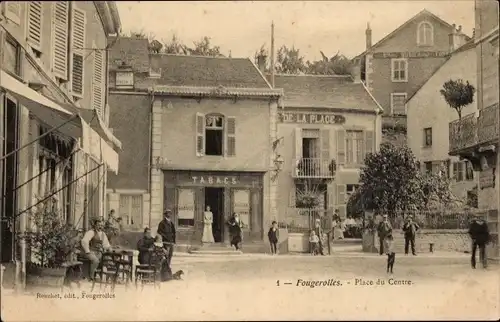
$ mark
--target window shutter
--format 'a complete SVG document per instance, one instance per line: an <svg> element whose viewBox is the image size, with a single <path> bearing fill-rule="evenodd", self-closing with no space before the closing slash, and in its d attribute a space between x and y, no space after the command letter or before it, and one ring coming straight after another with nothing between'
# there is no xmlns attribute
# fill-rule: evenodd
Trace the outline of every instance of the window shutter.
<svg viewBox="0 0 500 322"><path fill-rule="evenodd" d="M346 203L345 199L346 191L346 185L341 184L337 184L336 188L337 192L337 205L341 205Z"/></svg>
<svg viewBox="0 0 500 322"><path fill-rule="evenodd" d="M369 154L374 152L374 131L365 131L365 150L364 157L365 159L368 155Z"/></svg>
<svg viewBox="0 0 500 322"><path fill-rule="evenodd" d="M236 122L235 117L227 117L226 126L226 141L227 147L226 155L229 156L235 156L236 154Z"/></svg>
<svg viewBox="0 0 500 322"><path fill-rule="evenodd" d="M134 195L133 197L132 195L131 206L131 225L136 228L141 228L142 224L142 195Z"/></svg>
<svg viewBox="0 0 500 322"><path fill-rule="evenodd" d="M346 160L346 151L345 153L346 143L345 131L344 129L341 129L337 130L337 161L338 165L345 164Z"/></svg>
<svg viewBox="0 0 500 322"><path fill-rule="evenodd" d="M346 217L346 205L339 205L338 208L338 212L339 210L338 214L341 219L345 219Z"/></svg>
<svg viewBox="0 0 500 322"><path fill-rule="evenodd" d="M199 156L203 156L205 153L205 115L201 113L196 113L196 155Z"/></svg>
<svg viewBox="0 0 500 322"><path fill-rule="evenodd" d="M103 102L104 94L102 81L103 77L103 70L104 66L103 53L100 48L94 48L94 57L93 80L93 107L99 115L99 116L103 117L102 110L103 112Z"/></svg>
<svg viewBox="0 0 500 322"><path fill-rule="evenodd" d="M328 201L327 199L328 205L328 210L332 212L333 215L333 209L334 209L336 204L335 191L335 184L333 183L329 183L327 186L327 191L328 197L327 195Z"/></svg>
<svg viewBox="0 0 500 322"><path fill-rule="evenodd" d="M321 132L321 153L322 163L326 163L327 164L326 169L328 169L328 165L331 158L330 157L330 130L328 129L322 129Z"/></svg>
<svg viewBox="0 0 500 322"><path fill-rule="evenodd" d="M299 162L302 158L303 153L302 148L302 129L298 127L296 128L295 129L295 158L296 162Z"/></svg>
<svg viewBox="0 0 500 322"><path fill-rule="evenodd" d="M58 1L53 3L53 40L52 44L53 48L52 71L58 77L67 81L68 63L67 55L68 51L68 22L69 2L63 1Z"/></svg>
<svg viewBox="0 0 500 322"><path fill-rule="evenodd" d="M40 51L41 50L42 36L42 11L43 3L40 1L33 1L28 3L28 41L31 46L36 49Z"/></svg>
<svg viewBox="0 0 500 322"><path fill-rule="evenodd" d="M72 74L71 83L72 95L83 96L84 84L83 76L84 70L84 59L83 50L85 47L85 29L86 21L85 12L81 10L75 8L73 11L72 30L72 47L73 51L72 58Z"/></svg>

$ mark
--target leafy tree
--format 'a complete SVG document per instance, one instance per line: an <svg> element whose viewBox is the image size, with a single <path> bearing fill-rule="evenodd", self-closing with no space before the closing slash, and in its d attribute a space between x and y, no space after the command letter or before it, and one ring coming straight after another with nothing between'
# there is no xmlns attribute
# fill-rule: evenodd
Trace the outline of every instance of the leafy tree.
<svg viewBox="0 0 500 322"><path fill-rule="evenodd" d="M368 154L365 159L365 166L360 173L360 187L348 204L348 209L354 213L363 209L371 209L378 213L393 214L407 211L426 210L431 206L433 201L446 205L451 201L452 195L449 189L449 183L446 176L438 174L422 174L419 163L408 147L397 147L387 143L382 143L379 152Z"/></svg>
<svg viewBox="0 0 500 322"><path fill-rule="evenodd" d="M443 84L443 89L440 90L441 95L442 95L449 106L457 111L460 120L462 116L462 109L473 102L475 90L474 86L467 81L465 82L461 79L456 80L449 80Z"/></svg>
<svg viewBox="0 0 500 322"><path fill-rule="evenodd" d="M312 62L307 61L307 70L309 74L326 75L351 75L352 64L351 60L346 57L338 52L333 56L329 59L321 50L322 59Z"/></svg>
<svg viewBox="0 0 500 322"><path fill-rule="evenodd" d="M287 46L283 45L277 52L276 62L275 69L277 73L288 74L298 74L306 72L307 68L304 62L304 57L300 55L300 50L295 48L296 47L288 48Z"/></svg>
<svg viewBox="0 0 500 322"><path fill-rule="evenodd" d="M219 46L213 46L211 43L211 38L206 36L201 39L202 40L196 41L194 43L194 48L189 48L187 49L190 55L206 56L215 57L224 57L224 56L221 52Z"/></svg>
<svg viewBox="0 0 500 322"><path fill-rule="evenodd" d="M188 50L187 46L182 43L175 34L174 34L169 42L165 42L164 48L164 52L168 54L184 55L188 55Z"/></svg>

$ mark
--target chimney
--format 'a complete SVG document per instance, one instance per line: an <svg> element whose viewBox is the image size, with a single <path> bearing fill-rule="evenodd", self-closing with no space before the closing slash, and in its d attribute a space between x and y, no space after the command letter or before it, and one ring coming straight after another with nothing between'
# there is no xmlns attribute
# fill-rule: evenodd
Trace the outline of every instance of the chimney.
<svg viewBox="0 0 500 322"><path fill-rule="evenodd" d="M455 24L453 24L452 27L452 31L449 35L449 48L450 52L452 52L459 48L459 34Z"/></svg>
<svg viewBox="0 0 500 322"><path fill-rule="evenodd" d="M352 69L351 75L353 79L354 83L361 83L361 59L359 58L357 58L354 62Z"/></svg>
<svg viewBox="0 0 500 322"><path fill-rule="evenodd" d="M265 74L266 70L267 56L263 54L259 54L257 57L257 65L262 74Z"/></svg>
<svg viewBox="0 0 500 322"><path fill-rule="evenodd" d="M369 22L367 24L367 28L365 32L366 40L366 50L369 50L372 46L372 30L371 30Z"/></svg>

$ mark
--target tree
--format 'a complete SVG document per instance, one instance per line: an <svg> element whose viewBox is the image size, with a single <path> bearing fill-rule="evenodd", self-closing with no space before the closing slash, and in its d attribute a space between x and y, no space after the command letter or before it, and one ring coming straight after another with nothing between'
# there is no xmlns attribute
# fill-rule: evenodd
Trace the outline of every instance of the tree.
<svg viewBox="0 0 500 322"><path fill-rule="evenodd" d="M277 50L277 54L275 68L277 73L288 74L298 74L306 72L307 67L304 62L304 57L300 55L300 50L295 48L296 47L289 48L284 45Z"/></svg>
<svg viewBox="0 0 500 322"><path fill-rule="evenodd" d="M184 55L188 55L188 50L187 46L182 43L175 34L173 34L172 39L168 42L163 42L165 43L164 48L164 52L168 54Z"/></svg>
<svg viewBox="0 0 500 322"><path fill-rule="evenodd" d="M194 44L194 48L187 48L187 52L188 51L190 55L204 56L217 57L224 57L224 56L220 51L220 47L218 46L212 46L210 37L204 36L206 37L202 37L200 41L195 41Z"/></svg>
<svg viewBox="0 0 500 322"><path fill-rule="evenodd" d="M371 209L378 213L393 214L406 211L426 210L431 205L431 201L436 201L440 204L446 205L453 198L449 188L449 183L445 175L437 174L421 174L420 164L408 147L396 147L389 143L382 143L379 152L368 154L365 159L365 167L361 170L360 179L360 186L354 199L347 205L356 211L360 209Z"/></svg>
<svg viewBox="0 0 500 322"><path fill-rule="evenodd" d="M326 75L351 75L352 61L346 57L338 52L333 56L329 59L321 50L322 59L312 62L307 61L307 70L309 74Z"/></svg>
<svg viewBox="0 0 500 322"><path fill-rule="evenodd" d="M457 111L460 120L462 116L462 109L473 102L475 90L474 86L469 83L468 81L464 83L463 79L453 80L451 79L443 84L443 89L440 90L441 95L442 95L449 106Z"/></svg>

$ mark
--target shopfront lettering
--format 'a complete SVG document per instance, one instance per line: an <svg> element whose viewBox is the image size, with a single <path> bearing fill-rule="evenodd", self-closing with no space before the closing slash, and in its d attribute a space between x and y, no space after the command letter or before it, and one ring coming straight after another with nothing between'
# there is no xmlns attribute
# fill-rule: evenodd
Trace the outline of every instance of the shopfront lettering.
<svg viewBox="0 0 500 322"><path fill-rule="evenodd" d="M283 113L282 120L283 123L292 123L315 124L341 124L345 123L345 117L341 115L332 114L328 113Z"/></svg>
<svg viewBox="0 0 500 322"><path fill-rule="evenodd" d="M236 178L237 177L231 177L211 176L192 176L192 182L195 184L208 184L208 185L212 184L223 185L236 185L238 182Z"/></svg>
<svg viewBox="0 0 500 322"><path fill-rule="evenodd" d="M449 52L443 51L421 51L419 52L383 52L375 53L373 54L373 58L430 58L434 58L445 57L449 55Z"/></svg>

